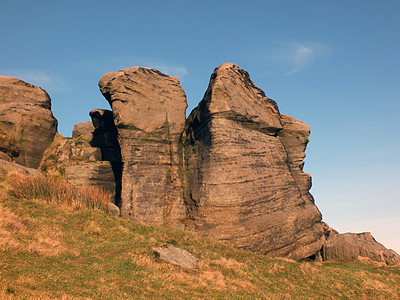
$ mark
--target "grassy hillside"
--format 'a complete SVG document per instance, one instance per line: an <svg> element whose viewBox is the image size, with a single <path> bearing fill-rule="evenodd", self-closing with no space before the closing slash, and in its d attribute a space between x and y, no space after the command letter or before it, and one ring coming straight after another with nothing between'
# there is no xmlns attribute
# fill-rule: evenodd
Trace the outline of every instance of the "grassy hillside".
<svg viewBox="0 0 400 300"><path fill-rule="evenodd" d="M108 215L102 204L82 204L96 199L100 202L107 197L96 191L73 191L66 186L60 189L53 186L64 185L59 182L38 183L30 184L27 180L7 179L1 178L0 192L0 299L45 299L49 298L74 299L189 299L196 298L283 299L400 299L400 268L355 262L341 263L326 263L294 262L269 258L238 250L187 232L141 225L128 220ZM189 271L162 261L155 255L152 246L173 245L188 250L200 260L197 270ZM63 201L69 197L76 200Z"/></svg>

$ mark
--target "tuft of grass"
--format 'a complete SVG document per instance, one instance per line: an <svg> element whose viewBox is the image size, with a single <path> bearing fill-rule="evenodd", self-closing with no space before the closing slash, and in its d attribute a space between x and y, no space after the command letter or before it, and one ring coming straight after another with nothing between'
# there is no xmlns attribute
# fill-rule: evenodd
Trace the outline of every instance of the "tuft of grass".
<svg viewBox="0 0 400 300"><path fill-rule="evenodd" d="M11 184L10 194L17 198L28 200L35 200L44 201L50 204L55 204L59 206L68 207L78 209L82 208L93 209L98 209L107 212L109 211L109 204L112 202L111 195L99 187L89 186L76 187L68 184L64 178L58 177L15 177Z"/></svg>

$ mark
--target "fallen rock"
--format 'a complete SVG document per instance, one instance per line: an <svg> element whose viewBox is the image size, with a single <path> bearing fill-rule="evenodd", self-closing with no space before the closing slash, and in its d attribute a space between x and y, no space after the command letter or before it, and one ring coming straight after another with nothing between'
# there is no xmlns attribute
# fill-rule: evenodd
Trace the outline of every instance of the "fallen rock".
<svg viewBox="0 0 400 300"><path fill-rule="evenodd" d="M43 156L44 151L49 147L52 142L57 131L57 121L54 117L51 111L51 100L48 94L42 88L30 84L16 78L4 76L0 76L0 127L14 139L20 150L18 156L15 156L14 161L19 164L33 168L38 168Z"/></svg>
<svg viewBox="0 0 400 300"><path fill-rule="evenodd" d="M400 256L395 251L386 248L375 240L371 233L367 232L361 233L349 233L339 234L335 229L330 229L327 234L327 239L321 251L323 260L328 261L343 261L356 260L360 257L368 258L373 261L386 263L386 265L394 265L400 263Z"/></svg>
<svg viewBox="0 0 400 300"><path fill-rule="evenodd" d="M14 175L27 176L36 176L40 177L44 175L37 170L32 168L25 167L21 165L11 162L0 159L0 176L7 177Z"/></svg>
<svg viewBox="0 0 400 300"><path fill-rule="evenodd" d="M187 228L237 247L272 256L286 257L297 260L313 255L320 250L325 240L324 233L327 227L321 220L321 215L308 191L312 184L308 175L304 175L301 169L305 146L308 139L308 127L295 119L281 115L275 102L267 97L262 90L254 85L247 72L232 64L223 64L212 73L209 86L203 99L188 117L183 138L184 148L184 197L189 213ZM300 141L295 141L297 136L301 136ZM284 132L281 139L280 132Z"/></svg>
<svg viewBox="0 0 400 300"><path fill-rule="evenodd" d="M155 69L136 67L131 68L105 74L98 83L101 91L112 107L115 125L118 131L118 140L121 150L122 170L121 215L151 225L160 225L178 228L183 228L182 220L186 218L186 209L183 203L181 177L182 159L179 141L185 124L186 96L177 78L165 75Z"/></svg>
<svg viewBox="0 0 400 300"><path fill-rule="evenodd" d="M172 264L177 265L185 269L195 269L197 266L198 261L196 257L186 250L171 246L166 247L168 248L156 247L152 249L158 254L161 259L167 262Z"/></svg>
<svg viewBox="0 0 400 300"><path fill-rule="evenodd" d="M113 203L109 203L109 214L113 216L120 216L120 210L118 206Z"/></svg>

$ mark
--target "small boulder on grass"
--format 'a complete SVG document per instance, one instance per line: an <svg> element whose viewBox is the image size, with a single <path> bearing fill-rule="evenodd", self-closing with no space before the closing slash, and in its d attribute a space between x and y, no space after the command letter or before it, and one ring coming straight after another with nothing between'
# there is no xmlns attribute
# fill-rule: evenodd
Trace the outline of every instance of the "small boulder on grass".
<svg viewBox="0 0 400 300"><path fill-rule="evenodd" d="M159 247L154 247L153 250L158 254L161 259L175 265L177 265L185 269L195 269L197 266L198 259L186 250L182 249L172 246L168 246L167 248Z"/></svg>

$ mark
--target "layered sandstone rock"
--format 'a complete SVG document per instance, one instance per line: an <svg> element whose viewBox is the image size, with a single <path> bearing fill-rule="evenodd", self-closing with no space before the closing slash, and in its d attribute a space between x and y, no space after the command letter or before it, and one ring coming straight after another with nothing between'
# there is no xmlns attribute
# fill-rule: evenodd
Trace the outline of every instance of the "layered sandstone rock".
<svg viewBox="0 0 400 300"><path fill-rule="evenodd" d="M25 167L21 165L11 162L0 159L0 176L4 177L8 177L13 175L26 176L30 176L41 177L44 175L37 170L32 168Z"/></svg>
<svg viewBox="0 0 400 300"><path fill-rule="evenodd" d="M280 119L283 128L278 134L278 136L283 145L288 156L287 164L297 184L302 196L313 202L314 200L309 191L311 187L311 175L303 172L305 154L305 150L309 140L310 130L309 126L290 116L281 114Z"/></svg>
<svg viewBox="0 0 400 300"><path fill-rule="evenodd" d="M390 249L386 249L383 245L377 242L369 232L359 233L351 233L339 234L336 230L330 229L327 234L327 240L324 245L321 252L322 254L322 258L327 261L343 261L354 260L360 257L366 257L377 262L382 262L388 265L400 264L400 256L394 251Z"/></svg>
<svg viewBox="0 0 400 300"><path fill-rule="evenodd" d="M13 160L22 165L33 168L38 168L43 156L44 151L49 147L52 142L57 131L57 121L54 117L51 111L51 100L48 94L42 88L30 84L16 78L4 76L0 76L0 127L11 136L19 148L19 155Z"/></svg>
<svg viewBox="0 0 400 300"><path fill-rule="evenodd" d="M45 152L40 168L43 172L49 175L61 176L65 177L68 183L77 186L90 185L99 187L115 196L116 187L113 170L109 161L103 161L102 156L101 149L90 145L91 138L94 128L90 121L74 125L73 138L66 138L57 134L51 146Z"/></svg>
<svg viewBox="0 0 400 300"><path fill-rule="evenodd" d="M185 169L184 173L185 193L185 202L190 212L190 221L187 226L192 230L228 243L237 247L273 256L283 256L295 259L305 258L314 255L324 244L326 225L321 222L321 215L308 192L310 185L309 175L303 175L301 170L305 147L308 140L308 128L295 119L281 115L275 102L265 96L264 92L253 84L247 72L232 64L223 64L212 73L209 86L202 101L188 118L184 138Z"/></svg>
<svg viewBox="0 0 400 300"><path fill-rule="evenodd" d="M93 137L93 133L95 129L93 123L89 121L85 122L83 122L75 124L73 130L72 134L72 138L78 140L84 140L90 143Z"/></svg>
<svg viewBox="0 0 400 300"><path fill-rule="evenodd" d="M99 82L101 91L114 111L94 110L90 113L95 128L91 144L101 149L102 159L122 165L122 187L120 208L122 215L147 224L180 227L214 238L237 247L268 255L296 259L314 258L333 259L354 258L354 253L387 262L396 260L392 254L371 243L372 237L335 235L328 230L328 226L321 221L321 216L309 191L311 187L311 176L303 172L305 152L310 132L309 126L289 116L281 114L275 102L267 97L250 79L248 73L232 64L223 64L212 74L209 86L202 101L192 112L184 125L186 104L185 95L177 79L163 74L153 69L135 67L105 74ZM371 246L365 251L364 239Z"/></svg>
<svg viewBox="0 0 400 300"><path fill-rule="evenodd" d="M182 197L182 184L179 176L181 161L179 146L179 140L185 124L186 96L177 78L165 75L156 70L138 67L131 68L105 74L99 82L100 90L111 105L118 134L118 141L121 148L122 166L121 215L147 224L182 227L181 220L185 218L185 208Z"/></svg>

